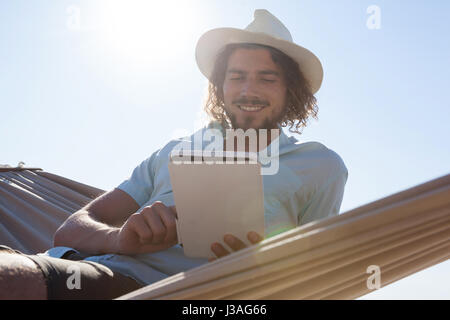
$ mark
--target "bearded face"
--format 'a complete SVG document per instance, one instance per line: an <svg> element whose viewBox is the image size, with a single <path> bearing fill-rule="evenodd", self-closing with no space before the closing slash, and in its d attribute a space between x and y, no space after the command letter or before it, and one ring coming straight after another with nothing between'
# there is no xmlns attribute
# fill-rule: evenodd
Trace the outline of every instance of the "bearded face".
<svg viewBox="0 0 450 320"><path fill-rule="evenodd" d="M223 86L223 92L225 111L234 129L240 128L246 130L251 128L256 129L275 129L284 116L286 110L285 106L287 89L282 72L281 68L273 61L269 50L262 48L255 49L239 48L233 52L229 58Z"/></svg>

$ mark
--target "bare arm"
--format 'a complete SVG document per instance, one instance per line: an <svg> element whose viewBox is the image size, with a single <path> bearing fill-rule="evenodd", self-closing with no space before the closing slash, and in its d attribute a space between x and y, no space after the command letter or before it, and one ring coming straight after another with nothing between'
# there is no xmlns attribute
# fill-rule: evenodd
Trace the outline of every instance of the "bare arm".
<svg viewBox="0 0 450 320"><path fill-rule="evenodd" d="M115 252L115 238L121 227L128 218L139 209L139 206L133 198L123 191L119 189L115 189L102 195L88 204L88 205L71 215L60 227L56 232L54 236L54 246L65 246L74 248L83 252L94 254L110 253Z"/></svg>
<svg viewBox="0 0 450 320"><path fill-rule="evenodd" d="M85 253L94 254L114 253L127 254L149 253L164 250L177 244L176 219L176 207L167 207L161 202L156 202L144 208L138 213L136 212L140 207L132 197L119 189L115 189L99 197L82 209L70 216L56 232L54 236L54 245L71 247Z"/></svg>

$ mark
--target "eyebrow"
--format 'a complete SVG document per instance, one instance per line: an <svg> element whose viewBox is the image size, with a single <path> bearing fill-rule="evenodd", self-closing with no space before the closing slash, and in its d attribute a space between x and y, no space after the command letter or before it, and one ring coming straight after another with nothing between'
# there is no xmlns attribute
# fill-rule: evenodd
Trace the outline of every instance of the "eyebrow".
<svg viewBox="0 0 450 320"><path fill-rule="evenodd" d="M269 75L280 76L279 72L272 70L262 70L257 72L259 73L257 74L264 75ZM239 69L232 68L227 71L228 75L230 73L245 74L248 73L244 71Z"/></svg>

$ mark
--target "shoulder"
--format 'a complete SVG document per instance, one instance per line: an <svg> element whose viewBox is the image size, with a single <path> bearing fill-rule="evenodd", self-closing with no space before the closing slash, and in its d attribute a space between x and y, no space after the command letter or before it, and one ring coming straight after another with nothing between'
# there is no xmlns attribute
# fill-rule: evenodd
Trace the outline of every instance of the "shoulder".
<svg viewBox="0 0 450 320"><path fill-rule="evenodd" d="M334 171L338 171L347 172L347 168L341 156L335 151L327 147L323 144L319 142L314 141L312 142L308 142L309 146L312 151L312 153L316 155L317 159L322 163L324 167L328 167Z"/></svg>
<svg viewBox="0 0 450 320"><path fill-rule="evenodd" d="M288 162L296 166L307 170L314 174L314 176L322 176L326 180L338 177L344 178L346 181L348 174L348 170L341 156L335 151L316 141L305 142L293 141L295 148L288 156Z"/></svg>

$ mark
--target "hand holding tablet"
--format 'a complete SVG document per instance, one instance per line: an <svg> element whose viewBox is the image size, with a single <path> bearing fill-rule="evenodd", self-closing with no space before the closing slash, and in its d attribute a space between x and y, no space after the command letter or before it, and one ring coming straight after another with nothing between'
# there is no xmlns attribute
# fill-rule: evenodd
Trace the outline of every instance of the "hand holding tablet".
<svg viewBox="0 0 450 320"><path fill-rule="evenodd" d="M234 251L240 250L246 247L245 243L240 240L232 235L226 234L224 238L225 243ZM219 243L214 243L211 245L211 249L218 258L228 255L230 252ZM251 231L247 233L247 238L252 244L256 244L264 239L263 237L255 232ZM209 258L209 262L214 260L217 258Z"/></svg>

